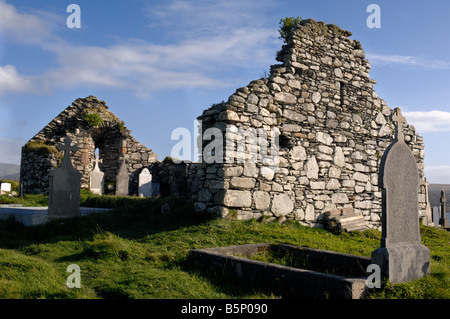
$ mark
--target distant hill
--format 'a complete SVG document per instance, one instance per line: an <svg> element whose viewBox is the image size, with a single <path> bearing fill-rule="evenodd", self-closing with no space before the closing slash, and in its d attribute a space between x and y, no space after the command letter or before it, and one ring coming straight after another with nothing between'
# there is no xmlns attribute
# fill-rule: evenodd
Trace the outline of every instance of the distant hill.
<svg viewBox="0 0 450 319"><path fill-rule="evenodd" d="M446 209L448 213L449 211L450 213L450 185L448 184L430 184L429 189L429 199L432 207L436 206L440 206L441 204L440 205L441 190L444 190L446 195L447 201Z"/></svg>
<svg viewBox="0 0 450 319"><path fill-rule="evenodd" d="M0 179L6 179L19 181L20 173L20 166L15 164L8 164L0 163Z"/></svg>

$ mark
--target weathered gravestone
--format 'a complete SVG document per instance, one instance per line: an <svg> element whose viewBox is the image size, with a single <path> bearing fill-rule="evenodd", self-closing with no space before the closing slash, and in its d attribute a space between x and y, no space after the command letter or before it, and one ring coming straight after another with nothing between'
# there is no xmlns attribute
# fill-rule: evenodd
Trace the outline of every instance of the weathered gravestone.
<svg viewBox="0 0 450 319"><path fill-rule="evenodd" d="M64 151L64 156L60 167L50 171L50 177L49 204L48 211L48 218L68 218L81 216L80 207L80 188L81 174L77 169L73 168L70 156L71 151L76 152L79 148L75 146L71 146L71 141L70 137L65 137L64 144L59 144L56 146L59 151Z"/></svg>
<svg viewBox="0 0 450 319"><path fill-rule="evenodd" d="M392 118L396 124L396 139L387 149L381 161L379 180L382 190L382 230L381 247L372 252L372 263L380 266L382 273L389 278L391 283L398 283L407 282L424 277L430 273L430 252L428 248L421 244L421 240L419 228L419 206L418 201L419 179L418 168L413 153L405 142L402 127L405 119L401 114L400 109L396 108Z"/></svg>
<svg viewBox="0 0 450 319"><path fill-rule="evenodd" d="M441 196L440 200L441 204L441 217L439 221L439 225L440 225L445 229L449 229L450 227L448 219L446 217L446 201L445 192L443 189L441 192Z"/></svg>
<svg viewBox="0 0 450 319"><path fill-rule="evenodd" d="M432 212L431 204L429 200L429 184L426 178L425 179L425 190L426 208L426 217L425 224L428 225L433 225Z"/></svg>
<svg viewBox="0 0 450 319"><path fill-rule="evenodd" d="M148 169L146 168L145 167L139 175L139 188L138 192L140 197L148 197L152 195L152 175Z"/></svg>
<svg viewBox="0 0 450 319"><path fill-rule="evenodd" d="M438 226L439 224L439 220L441 215L440 210L441 208L437 206L436 206L432 208L433 225Z"/></svg>
<svg viewBox="0 0 450 319"><path fill-rule="evenodd" d="M160 194L160 183L152 182L152 188L150 197L158 197Z"/></svg>
<svg viewBox="0 0 450 319"><path fill-rule="evenodd" d="M121 165L119 169L118 173L116 177L116 192L115 194L119 196L128 196L129 194L129 173L127 168L126 161L124 158L122 158Z"/></svg>
<svg viewBox="0 0 450 319"><path fill-rule="evenodd" d="M96 153L95 164L95 166L90 176L90 189L92 193L99 195L103 195L104 193L104 172L101 171L99 167L99 162L103 162L102 161Z"/></svg>

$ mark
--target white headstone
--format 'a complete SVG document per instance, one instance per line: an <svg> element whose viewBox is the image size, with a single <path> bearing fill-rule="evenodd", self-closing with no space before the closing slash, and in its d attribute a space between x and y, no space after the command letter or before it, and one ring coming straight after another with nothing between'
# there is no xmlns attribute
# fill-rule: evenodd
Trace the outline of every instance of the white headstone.
<svg viewBox="0 0 450 319"><path fill-rule="evenodd" d="M148 169L146 168L145 167L139 175L139 196L142 197L150 197L152 194L152 175Z"/></svg>
<svg viewBox="0 0 450 319"><path fill-rule="evenodd" d="M1 183L0 190L4 192L11 192L11 184L9 183Z"/></svg>
<svg viewBox="0 0 450 319"><path fill-rule="evenodd" d="M101 171L99 167L99 162L102 162L101 158L100 160L97 154L96 155L95 162L95 166L90 176L90 189L93 194L102 195L104 194L104 172Z"/></svg>

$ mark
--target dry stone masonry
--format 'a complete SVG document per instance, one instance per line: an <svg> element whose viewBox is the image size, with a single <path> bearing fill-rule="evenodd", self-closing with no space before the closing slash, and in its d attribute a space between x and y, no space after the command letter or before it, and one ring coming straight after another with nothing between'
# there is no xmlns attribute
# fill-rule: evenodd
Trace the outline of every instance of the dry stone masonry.
<svg viewBox="0 0 450 319"><path fill-rule="evenodd" d="M225 102L214 105L199 116L204 134L211 128L217 128L232 141L225 144L223 150L225 162L200 165L198 171L202 207L223 215L234 214L240 219L261 218L294 219L312 226L319 226L324 221L325 213L336 209L353 208L355 213L363 215L368 227L381 229L381 190L378 183L380 161L383 154L393 140L395 128L390 117L393 111L374 91L373 87L376 82L369 77L370 64L359 42L349 39L350 33L335 26L305 19L291 34L276 59L282 64L271 66L270 77L252 81L248 86L240 88ZM405 143L412 151L417 163L421 186L419 192L421 216L425 216L424 153L423 138L417 134L414 127L405 123L404 128ZM278 164L268 156L257 156L247 161L238 161L243 157L261 150L260 132L266 132L265 140L269 148L279 136ZM242 132L254 132L256 139L246 138ZM203 141L204 152L210 141Z"/></svg>

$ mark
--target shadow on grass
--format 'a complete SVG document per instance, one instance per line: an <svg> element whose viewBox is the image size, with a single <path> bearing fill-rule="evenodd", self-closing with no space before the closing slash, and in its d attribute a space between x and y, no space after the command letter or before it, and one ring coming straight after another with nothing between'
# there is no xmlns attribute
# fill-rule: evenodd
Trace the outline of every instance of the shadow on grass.
<svg viewBox="0 0 450 319"><path fill-rule="evenodd" d="M44 243L73 240L90 239L95 234L102 231L107 231L124 238L133 239L139 239L151 234L178 229L182 227L200 224L208 221L216 217L209 214L195 212L193 201L180 198L166 198L148 199L128 197L116 198L104 196L86 200L83 206L112 208L112 212L100 213L95 213L85 216L67 219L54 220L42 225L26 227L11 218L4 220L0 220L0 247L7 248L16 248L30 243L39 241Z"/></svg>

